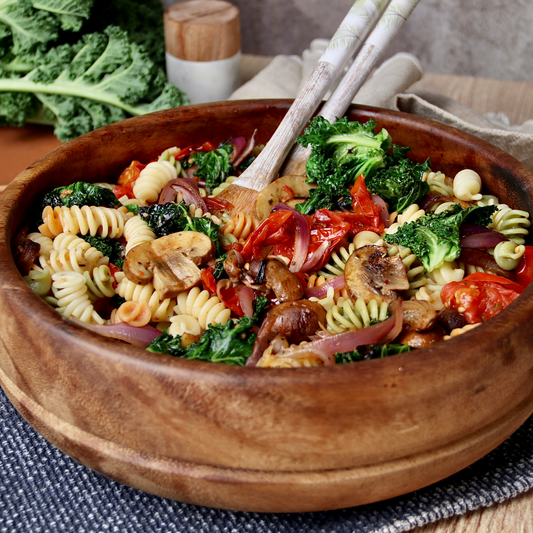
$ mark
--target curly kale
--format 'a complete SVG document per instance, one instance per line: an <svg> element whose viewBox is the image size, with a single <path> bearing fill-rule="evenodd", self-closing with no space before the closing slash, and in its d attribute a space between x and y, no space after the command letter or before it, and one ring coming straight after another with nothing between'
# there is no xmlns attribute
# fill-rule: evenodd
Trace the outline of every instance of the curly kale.
<svg viewBox="0 0 533 533"><path fill-rule="evenodd" d="M439 267L445 262L452 261L458 258L461 252L459 227L468 217L468 223L486 226L491 222L493 213L498 210L496 206L473 206L463 209L458 203L440 214L429 213L412 222L404 224L393 234L385 235L384 240L389 243L401 245L410 248L423 264L426 272L430 272Z"/></svg>
<svg viewBox="0 0 533 533"><path fill-rule="evenodd" d="M358 176L362 174L367 178L371 176L379 169L384 167L386 152L391 146L391 137L384 128L377 134L373 131L377 125L372 119L364 124L357 122L348 122L347 118L340 119L333 124L324 118L319 116L313 119L303 134L296 140L304 147L309 145L313 148L306 167L309 183L316 183L317 187L311 191L309 200L298 205L297 209L305 214L310 214L321 208L335 209L350 203L350 189Z"/></svg>
<svg viewBox="0 0 533 533"><path fill-rule="evenodd" d="M220 256L220 258L216 261L215 266L213 272L213 276L217 282L218 281L226 276L227 278L226 272L224 268L224 261L226 260L227 254L224 254Z"/></svg>
<svg viewBox="0 0 533 533"><path fill-rule="evenodd" d="M194 175L199 178L205 180L207 189L212 190L225 180L233 169L230 162L230 156L233 150L233 146L224 142L216 149L206 152L198 152L190 156L188 162L184 164L184 167L190 167L198 164L198 168Z"/></svg>
<svg viewBox="0 0 533 533"><path fill-rule="evenodd" d="M385 159L386 167L366 178L366 185L369 191L379 196L388 203L390 212L396 211L401 213L424 197L429 191L429 184L422 180L423 174L430 170L429 159L421 164L413 162L404 155L411 147L401 147L394 145L392 154L387 154Z"/></svg>
<svg viewBox="0 0 533 533"><path fill-rule="evenodd" d="M372 345L362 346L352 352L348 352L336 353L334 357L337 364L343 364L372 359L382 358L406 352L411 350L410 346L397 344L390 344L382 345L374 344Z"/></svg>
<svg viewBox="0 0 533 533"><path fill-rule="evenodd" d="M164 353L188 359L243 366L251 353L256 336L252 332L252 327L257 320L253 318L244 317L236 321L229 321L224 325L209 325L198 341L184 348L181 345L181 339L179 335L172 337L167 331L150 343L148 350L157 353Z"/></svg>
<svg viewBox="0 0 533 533"><path fill-rule="evenodd" d="M220 255L220 246L218 238L219 227L209 219L201 217L192 217L189 212L188 206L183 201L177 204L171 202L164 204L154 204L150 206L144 206L139 208L139 216L146 221L149 226L154 232L158 238L164 236L181 231L196 231L206 234L215 244L217 251L217 255Z"/></svg>
<svg viewBox="0 0 533 533"><path fill-rule="evenodd" d="M42 204L42 209L47 206L51 206L53 208L62 206L71 207L75 205L80 207L86 205L90 206L111 207L111 208L120 206L121 204L112 191L106 188L83 182L76 182L66 186L57 188L45 195Z"/></svg>
<svg viewBox="0 0 533 533"><path fill-rule="evenodd" d="M110 262L122 270L125 257L125 249L118 240L107 237L84 235L78 235L99 251L105 256L109 257Z"/></svg>

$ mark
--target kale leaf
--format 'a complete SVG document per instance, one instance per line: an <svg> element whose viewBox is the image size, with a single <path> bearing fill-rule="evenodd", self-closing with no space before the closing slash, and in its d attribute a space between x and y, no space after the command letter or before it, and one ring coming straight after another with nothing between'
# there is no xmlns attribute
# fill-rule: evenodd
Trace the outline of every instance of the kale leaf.
<svg viewBox="0 0 533 533"><path fill-rule="evenodd" d="M62 206L71 207L75 205L80 207L85 205L92 206L111 207L111 208L120 206L121 204L112 191L106 188L84 182L76 182L66 186L57 188L45 195L42 204L42 209L47 206L51 206L53 208Z"/></svg>
<svg viewBox="0 0 533 533"><path fill-rule="evenodd" d="M218 238L219 226L207 218L199 217L192 217L189 212L188 206L183 201L179 203L154 204L150 206L144 206L139 208L139 214L147 223L154 232L158 238L164 236L181 231L196 231L206 234L214 243L217 250L217 255L220 255L220 246Z"/></svg>
<svg viewBox="0 0 533 533"><path fill-rule="evenodd" d="M230 156L233 150L233 146L229 144L224 143L217 148L207 152L198 152L190 156L189 160L184 166L189 166L198 165L198 169L195 171L194 175L199 178L205 180L207 188L211 191L226 179L229 175L232 168L230 161Z"/></svg>
<svg viewBox="0 0 533 533"><path fill-rule="evenodd" d="M230 320L224 325L217 324L208 326L198 341L184 348L181 345L181 339L179 335L172 337L167 331L149 344L148 350L157 353L164 353L189 359L243 366L250 355L256 338L251 329L256 320L252 318L244 317L234 322Z"/></svg>
<svg viewBox="0 0 533 533"><path fill-rule="evenodd" d="M125 257L125 249L118 240L107 237L84 235L78 235L99 251L103 253L103 255L109 257L109 261L122 270Z"/></svg>
<svg viewBox="0 0 533 533"><path fill-rule="evenodd" d="M439 267L445 262L457 259L461 252L459 227L468 218L469 223L486 226L491 222L493 212L497 211L497 206L473 206L463 209L458 203L447 210L438 214L429 213L412 222L405 224L398 228L396 233L385 235L384 240L389 243L401 245L410 248L423 264L426 272L430 272Z"/></svg>
<svg viewBox="0 0 533 533"><path fill-rule="evenodd" d="M310 199L303 203L297 205L297 209L304 214L311 214L318 209L323 208L334 209L350 203L350 189L359 175L364 174L366 179L371 176L379 169L385 166L386 151L391 147L391 137L384 128L377 134L373 131L377 125L372 119L364 124L357 122L349 122L346 117L332 124L323 117L318 116L312 120L302 136L296 140L305 147L309 145L313 148L306 167L309 183L316 183L318 187L310 192Z"/></svg>
<svg viewBox="0 0 533 533"><path fill-rule="evenodd" d="M352 352L348 352L336 353L334 357L337 364L343 364L366 360L381 358L406 352L411 350L410 346L397 344L390 344L382 345L374 344L372 345L362 346Z"/></svg>
<svg viewBox="0 0 533 533"><path fill-rule="evenodd" d="M390 212L396 211L401 213L424 197L429 191L429 184L422 180L423 173L430 170L429 159L421 164L413 162L404 155L411 147L401 147L394 145L392 154L386 154L386 168L381 169L366 179L366 185L370 192L379 196L388 203Z"/></svg>

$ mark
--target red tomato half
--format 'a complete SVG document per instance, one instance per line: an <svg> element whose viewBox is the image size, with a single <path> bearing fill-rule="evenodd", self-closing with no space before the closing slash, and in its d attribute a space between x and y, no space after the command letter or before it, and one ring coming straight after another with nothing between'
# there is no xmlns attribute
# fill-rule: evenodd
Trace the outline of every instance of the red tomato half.
<svg viewBox="0 0 533 533"><path fill-rule="evenodd" d="M446 308L453 308L462 313L470 324L483 322L493 317L515 300L524 290L523 286L510 280L492 274L482 273L475 273L465 277L462 281L449 283L444 286L441 292L441 300Z"/></svg>
<svg viewBox="0 0 533 533"><path fill-rule="evenodd" d="M366 186L365 180L365 176L361 174L357 178L351 190L353 215L358 217L353 219L355 227L360 226L359 230L354 232L354 235L360 231L367 230L382 234L384 230L384 224L380 216L382 207L374 203Z"/></svg>

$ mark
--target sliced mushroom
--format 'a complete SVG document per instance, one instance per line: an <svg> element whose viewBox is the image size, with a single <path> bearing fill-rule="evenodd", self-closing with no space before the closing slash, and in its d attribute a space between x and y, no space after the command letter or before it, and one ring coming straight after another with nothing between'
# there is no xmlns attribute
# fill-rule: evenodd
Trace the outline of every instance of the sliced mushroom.
<svg viewBox="0 0 533 533"><path fill-rule="evenodd" d="M231 249L227 253L226 259L224 261L224 269L231 281L236 282L240 280L242 273L242 268L245 262L241 254L235 250Z"/></svg>
<svg viewBox="0 0 533 533"><path fill-rule="evenodd" d="M202 233L190 231L183 231L166 236L147 243L140 244L129 251L125 259L123 269L126 276L130 281L139 284L146 284L153 280L154 287L161 299L174 297L181 292L198 284L201 279L201 273L199 267L213 258L214 246L210 238Z"/></svg>
<svg viewBox="0 0 533 533"><path fill-rule="evenodd" d="M386 247L368 245L354 251L347 261L345 269L345 276L346 282L353 295L357 298L361 298L367 303L374 298L379 303L385 302L389 304L397 298L396 290L407 290L409 286L406 267L399 256L388 257Z"/></svg>
<svg viewBox="0 0 533 533"><path fill-rule="evenodd" d="M263 284L268 288L272 290L280 303L295 301L303 297L304 293L299 279L295 274L291 272L284 262L278 259L272 257L262 260L253 260L250 264L248 272L255 280L255 284L261 285Z"/></svg>
<svg viewBox="0 0 533 533"><path fill-rule="evenodd" d="M246 366L254 366L262 355L268 344L268 340L273 338L277 335L283 335L290 343L299 343L306 340L320 329L320 324L324 325L326 322L326 312L320 304L307 300L298 300L300 301L288 302L276 306L268 311L259 331L254 345L252 353L246 362Z"/></svg>
<svg viewBox="0 0 533 533"><path fill-rule="evenodd" d="M434 325L437 319L437 313L433 306L428 301L422 300L404 300L402 305L403 319L403 325L408 326L411 330L418 331L425 331L431 329Z"/></svg>
<svg viewBox="0 0 533 533"><path fill-rule="evenodd" d="M292 191L296 197L308 197L311 189L317 186L307 183L305 176L294 176L288 175L277 179L260 192L256 201L256 213L261 221L265 219L270 213L275 204L282 201L282 196L283 188L286 187Z"/></svg>

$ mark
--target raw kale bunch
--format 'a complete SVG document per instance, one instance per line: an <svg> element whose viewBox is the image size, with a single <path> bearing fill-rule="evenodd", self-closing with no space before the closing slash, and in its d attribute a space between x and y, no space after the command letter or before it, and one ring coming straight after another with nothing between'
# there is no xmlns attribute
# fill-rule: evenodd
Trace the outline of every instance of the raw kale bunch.
<svg viewBox="0 0 533 533"><path fill-rule="evenodd" d="M220 246L218 238L219 227L209 219L201 217L192 217L189 212L188 206L183 201L179 203L154 204L149 206L144 206L139 208L139 214L142 219L146 221L149 226L154 232L157 238L181 231L196 231L206 234L214 243L217 249L217 255L220 255Z"/></svg>
<svg viewBox="0 0 533 533"><path fill-rule="evenodd" d="M390 212L396 211L401 214L411 205L422 199L429 191L429 184L422 180L423 174L430 170L429 159L421 164L413 162L404 155L411 148L394 145L392 154L387 154L385 161L385 168L380 169L374 174L366 178L366 185L370 192L379 196L388 203Z"/></svg>
<svg viewBox="0 0 533 533"><path fill-rule="evenodd" d="M316 183L317 187L311 190L309 200L298 205L297 209L305 214L311 214L321 208L333 209L350 205L350 189L358 176L362 174L367 178L371 176L379 169L385 166L386 151L392 146L391 137L384 128L377 134L373 131L377 125L372 119L364 124L357 122L349 122L346 117L332 124L323 117L317 116L310 123L303 134L296 141L305 147L311 144L312 150L306 168L309 183Z"/></svg>
<svg viewBox="0 0 533 533"><path fill-rule="evenodd" d="M452 261L458 258L461 252L459 227L468 218L468 223L486 227L491 222L493 213L498 210L496 206L473 206L463 209L460 204L454 204L450 209L438 214L429 213L412 222L405 224L398 228L397 233L385 235L384 240L389 243L401 245L410 248L422 263L426 272L430 272L439 267L445 262Z"/></svg>
<svg viewBox="0 0 533 533"><path fill-rule="evenodd" d="M159 353L164 353L189 359L243 366L250 355L256 338L251 329L256 322L254 318L244 317L234 322L230 320L224 325L209 325L198 341L184 348L181 345L181 339L179 335L172 337L167 331L150 343L148 351Z"/></svg>
<svg viewBox="0 0 533 533"><path fill-rule="evenodd" d="M213 150L205 152L198 152L190 156L189 160L184 164L184 168L188 168L197 165L198 167L194 174L198 178L205 180L207 188L211 191L226 179L230 174L233 169L230 162L230 156L233 150L233 146L224 142L217 148Z"/></svg>
<svg viewBox="0 0 533 533"><path fill-rule="evenodd" d="M77 206L97 206L114 208L121 205L112 191L106 188L83 182L76 182L67 186L57 188L45 195L42 204L42 209L47 206L51 206L52 208L64 206L68 207Z"/></svg>
<svg viewBox="0 0 533 533"><path fill-rule="evenodd" d="M142 15L137 15L147 8L141 3L123 0L109 0L105 18L96 11L103 6L102 0L97 0L94 8L92 0L0 0L0 125L22 125L27 122L53 124L58 139L68 140L97 128L128 117L178 106L188 103L187 97L173 85L167 82L164 67L159 63L161 54L144 48L150 42L163 46L162 7L153 12L159 22L151 24L148 16L141 25ZM98 29L97 33L87 33L93 29ZM143 33L151 38L140 38ZM119 24L102 26L114 22Z"/></svg>

